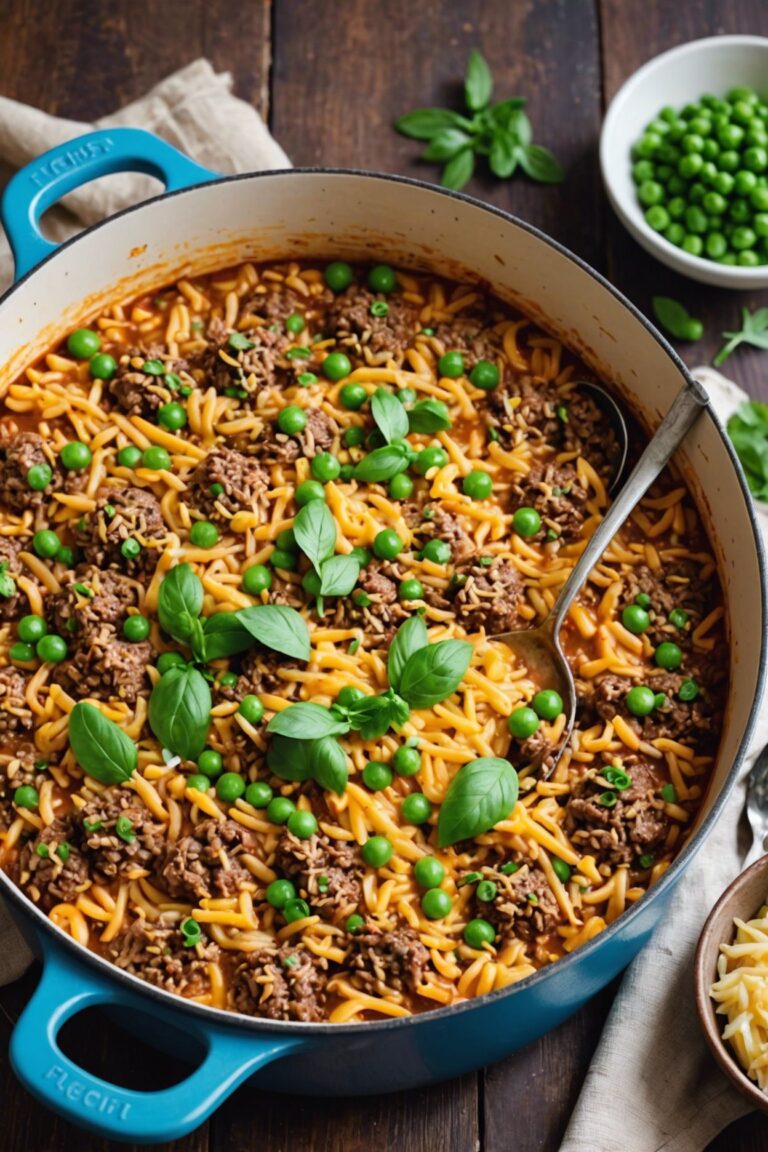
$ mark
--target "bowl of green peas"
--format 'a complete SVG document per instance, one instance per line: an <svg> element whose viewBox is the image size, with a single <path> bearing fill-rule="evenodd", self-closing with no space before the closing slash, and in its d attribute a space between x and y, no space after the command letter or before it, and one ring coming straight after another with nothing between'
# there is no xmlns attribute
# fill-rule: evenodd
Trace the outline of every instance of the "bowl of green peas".
<svg viewBox="0 0 768 1152"><path fill-rule="evenodd" d="M667 266L699 282L744 290L768 287L768 38L742 35L713 37L684 44L652 59L627 80L611 102L601 132L600 163L607 194L616 213L639 244Z"/></svg>

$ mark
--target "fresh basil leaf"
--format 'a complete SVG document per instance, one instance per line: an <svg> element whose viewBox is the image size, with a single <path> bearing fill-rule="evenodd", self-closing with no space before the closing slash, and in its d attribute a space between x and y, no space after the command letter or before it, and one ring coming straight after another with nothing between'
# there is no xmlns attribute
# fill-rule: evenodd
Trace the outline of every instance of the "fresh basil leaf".
<svg viewBox="0 0 768 1152"><path fill-rule="evenodd" d="M174 667L164 674L152 691L149 702L149 722L153 732L164 747L186 760L195 760L205 746L210 726L210 715L212 704L210 688L203 675L196 669L188 665L184 667Z"/></svg>
<svg viewBox="0 0 768 1152"><path fill-rule="evenodd" d="M203 644L204 660L209 661L233 655L246 650L253 645L254 639L252 635L241 623L236 612L219 612L207 618L203 625Z"/></svg>
<svg viewBox="0 0 768 1152"><path fill-rule="evenodd" d="M417 402L408 412L409 430L414 433L425 434L431 434L451 427L451 419L448 407L443 401L430 398Z"/></svg>
<svg viewBox="0 0 768 1152"><path fill-rule="evenodd" d="M360 571L360 561L353 556L349 555L336 555L325 561L322 565L320 574L321 578L320 596L344 596L350 593L357 583Z"/></svg>
<svg viewBox="0 0 768 1152"><path fill-rule="evenodd" d="M492 171L499 179L508 179L514 172L518 163L518 143L513 135L509 131L499 128L493 133L489 157L489 163Z"/></svg>
<svg viewBox="0 0 768 1152"><path fill-rule="evenodd" d="M408 415L402 403L390 392L383 388L377 388L371 398L370 405L373 418L376 425L389 445L394 441L403 439L408 435L409 429Z"/></svg>
<svg viewBox="0 0 768 1152"><path fill-rule="evenodd" d="M332 513L323 500L313 500L301 508L294 520L293 529L297 545L308 558L319 575L322 563L334 554L337 535L337 526Z"/></svg>
<svg viewBox="0 0 768 1152"><path fill-rule="evenodd" d="M409 452L407 446L403 444L389 444L374 450L366 455L356 466L353 474L355 479L362 480L366 482L380 482L392 479L396 475L406 470L409 463ZM320 502L312 501L307 507Z"/></svg>
<svg viewBox="0 0 768 1152"><path fill-rule="evenodd" d="M474 172L475 161L472 149L468 148L456 154L449 160L443 169L441 177L441 185L447 188L458 191L470 181Z"/></svg>
<svg viewBox="0 0 768 1152"><path fill-rule="evenodd" d="M374 695L355 702L349 708L349 718L352 729L359 732L364 740L374 740L379 738L390 728L391 710L390 702L382 695Z"/></svg>
<svg viewBox="0 0 768 1152"><path fill-rule="evenodd" d="M492 93L493 83L490 69L485 59L477 49L472 49L469 56L464 88L466 106L472 111L476 112L480 111L488 105Z"/></svg>
<svg viewBox="0 0 768 1152"><path fill-rule="evenodd" d="M469 666L472 654L472 645L466 641L446 640L421 649L409 657L401 673L399 693L413 709L429 708L450 696L459 686Z"/></svg>
<svg viewBox="0 0 768 1152"><path fill-rule="evenodd" d="M402 134L415 139L424 140L430 140L443 130L449 128L470 128L472 123L462 116L448 109L434 108L424 108L415 110L397 119L394 124L395 129Z"/></svg>
<svg viewBox="0 0 768 1152"><path fill-rule="evenodd" d="M509 127L516 123L516 114L526 106L526 99L517 97L504 100L496 103L487 109L486 113L492 126Z"/></svg>
<svg viewBox="0 0 768 1152"><path fill-rule="evenodd" d="M518 781L517 772L509 761L500 758L489 757L478 759L462 767L452 782L440 809L438 820L438 845L443 848L488 832L500 821L506 819L514 809L518 796Z"/></svg>
<svg viewBox="0 0 768 1152"><path fill-rule="evenodd" d="M274 716L267 726L267 732L276 734L299 740L313 740L328 736L343 735L350 730L349 720L335 716L329 709L310 702L300 702L291 705Z"/></svg>
<svg viewBox="0 0 768 1152"><path fill-rule="evenodd" d="M158 597L158 616L160 624L164 631L180 642L188 644L195 631L194 623L200 615L203 606L204 592L202 583L189 563L184 563L170 570L161 582Z"/></svg>
<svg viewBox="0 0 768 1152"><path fill-rule="evenodd" d="M118 725L103 715L99 709L86 702L77 702L69 716L69 742L76 760L85 773L106 785L122 784L129 780L138 765L138 755L135 743Z"/></svg>
<svg viewBox="0 0 768 1152"><path fill-rule="evenodd" d="M295 659L306 661L310 659L311 651L309 631L305 621L298 611L287 606L266 604L253 606L240 610L236 613L239 623L249 632L251 636L265 647Z"/></svg>
<svg viewBox="0 0 768 1152"><path fill-rule="evenodd" d="M531 144L526 146L518 146L517 155L520 165L527 175L537 182L546 183L561 183L564 178L564 172L560 164L549 150L539 145Z"/></svg>
<svg viewBox="0 0 768 1152"><path fill-rule="evenodd" d="M339 795L343 795L346 789L348 779L347 758L343 749L333 737L325 737L312 742L310 755L311 771L312 778L325 790L334 792Z"/></svg>
<svg viewBox="0 0 768 1152"><path fill-rule="evenodd" d="M653 296L652 301L652 306L655 317L661 326L676 339L687 341L695 341L701 338L703 331L703 325L692 317L681 303L671 298L662 296Z"/></svg>
<svg viewBox="0 0 768 1152"><path fill-rule="evenodd" d="M404 725L408 720L410 715L410 708L408 704L402 697L395 693L393 689L389 688L384 694L385 698L388 699L390 708L390 727L398 729Z"/></svg>
<svg viewBox="0 0 768 1152"><path fill-rule="evenodd" d="M390 646L387 665L388 680L390 685L395 692L400 692L402 673L410 657L422 649L426 649L429 643L426 624L421 616L413 615L406 620L397 630Z"/></svg>
<svg viewBox="0 0 768 1152"><path fill-rule="evenodd" d="M727 342L714 359L713 364L718 368L741 343L747 343L753 346L764 349L768 348L768 308L761 308L751 314L747 308L742 308L742 329L737 332L723 332L722 335L727 338Z"/></svg>
<svg viewBox="0 0 768 1152"><path fill-rule="evenodd" d="M750 490L757 500L765 500L768 481L768 405L755 401L750 401L741 405L727 422L727 430L740 462L744 468Z"/></svg>
<svg viewBox="0 0 768 1152"><path fill-rule="evenodd" d="M521 106L516 108L510 108L506 119L505 126L516 142L524 146L530 145L532 141L532 128L531 123L526 113L523 111Z"/></svg>
<svg viewBox="0 0 768 1152"><path fill-rule="evenodd" d="M267 764L273 773L282 779L301 782L312 778L312 750L314 741L306 740L295 740L285 736L276 735L271 739L266 758Z"/></svg>
<svg viewBox="0 0 768 1152"><path fill-rule="evenodd" d="M467 133L455 128L447 128L436 134L422 154L423 159L432 162L444 162L450 159L465 147L470 146L472 142L471 138Z"/></svg>

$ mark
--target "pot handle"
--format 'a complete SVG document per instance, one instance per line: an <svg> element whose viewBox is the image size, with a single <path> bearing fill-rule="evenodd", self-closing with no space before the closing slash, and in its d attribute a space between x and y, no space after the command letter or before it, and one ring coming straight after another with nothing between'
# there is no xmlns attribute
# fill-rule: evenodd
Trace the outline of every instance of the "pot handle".
<svg viewBox="0 0 768 1152"><path fill-rule="evenodd" d="M217 178L219 174L202 167L152 133L136 128L116 128L95 131L58 145L18 171L8 183L0 203L0 219L8 237L15 261L15 281L59 247L43 236L38 225L42 215L60 199L80 186L105 175L129 171L141 172L162 179L167 191L176 191Z"/></svg>
<svg viewBox="0 0 768 1152"><path fill-rule="evenodd" d="M15 1073L26 1089L46 1106L74 1124L114 1141L168 1144L195 1129L256 1069L313 1042L303 1037L239 1030L203 1020L193 1014L178 1015L115 981L109 981L69 957L62 948L42 940L44 966L40 981L16 1024L10 1044L10 1058ZM205 1052L202 1063L181 1082L159 1091L142 1092L119 1087L79 1067L59 1047L58 1034L65 1022L87 1007L105 1004L124 1007L165 1019L199 1041Z"/></svg>

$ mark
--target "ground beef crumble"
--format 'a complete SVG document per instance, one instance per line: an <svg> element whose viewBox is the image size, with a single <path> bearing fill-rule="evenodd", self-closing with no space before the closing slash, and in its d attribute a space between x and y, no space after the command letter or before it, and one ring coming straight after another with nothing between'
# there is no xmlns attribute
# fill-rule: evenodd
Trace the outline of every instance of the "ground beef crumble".
<svg viewBox="0 0 768 1152"><path fill-rule="evenodd" d="M348 966L351 973L351 982L366 993L376 996L407 991L417 993L420 985L424 982L429 963L429 953L414 930L408 927L398 927L389 931L382 930L368 920L364 928L352 937Z"/></svg>
<svg viewBox="0 0 768 1152"><path fill-rule="evenodd" d="M203 994L209 987L208 965L221 959L221 949L204 935L198 945L190 947L185 944L183 935L175 924L139 918L114 938L108 948L108 957L118 968L138 976L153 985L183 996L195 996Z"/></svg>
<svg viewBox="0 0 768 1152"><path fill-rule="evenodd" d="M313 911L326 919L338 921L354 911L362 899L361 877L364 870L358 847L354 843L336 840L322 834L315 834L303 841L286 830L281 836L276 849L274 868L296 884L300 895L308 900Z"/></svg>
<svg viewBox="0 0 768 1152"><path fill-rule="evenodd" d="M247 954L235 970L229 990L230 1004L235 1011L276 1020L315 1022L325 1019L327 961L309 952L306 948L286 943L278 949L261 949Z"/></svg>
<svg viewBox="0 0 768 1152"><path fill-rule="evenodd" d="M251 844L251 836L242 826L231 820L206 819L197 824L192 833L169 845L164 845L164 851L157 867L159 881L170 896L198 902L202 897L231 896L246 888L254 886L251 875L238 859L238 855Z"/></svg>

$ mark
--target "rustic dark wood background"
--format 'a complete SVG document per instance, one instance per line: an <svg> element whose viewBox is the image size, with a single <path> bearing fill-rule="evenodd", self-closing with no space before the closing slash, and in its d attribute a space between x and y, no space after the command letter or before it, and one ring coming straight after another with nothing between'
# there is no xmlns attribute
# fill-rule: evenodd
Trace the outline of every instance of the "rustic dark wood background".
<svg viewBox="0 0 768 1152"><path fill-rule="evenodd" d="M412 107L456 102L468 50L479 46L492 66L499 96L525 95L538 141L551 147L567 168L567 181L558 188L478 176L469 191L539 226L601 270L647 313L652 294L671 294L705 322L704 340L678 349L690 365L709 362L721 344L721 330L738 326L740 306L768 305L768 293L731 293L684 280L655 262L632 241L614 218L601 188L596 151L603 110L625 78L650 57L681 42L720 33L768 33L767 0L419 0L247 0L236 5L224 0L110 0L0 0L0 94L84 122L134 99L165 75L201 55L234 75L236 93L259 109L295 164L360 167L436 179L436 169L417 160L419 145L394 134L391 121ZM179 1152L367 1152L371 1148L411 1152L556 1152L616 988L604 992L558 1030L502 1063L453 1083L394 1096L354 1100L275 1097L245 1086L201 1130L173 1146ZM0 1148L5 1152L101 1152L108 1146L51 1116L20 1089L4 1053L0 1059ZM174 1072L166 1060L117 1037L111 1023L80 1017L66 1041L76 1058L139 1089L170 1082ZM768 1152L768 1121L754 1113L725 1131L706 1152ZM768 400L765 352L738 350L725 370L756 397ZM38 979L36 970L0 993L0 1036L5 1050L15 1020Z"/></svg>

